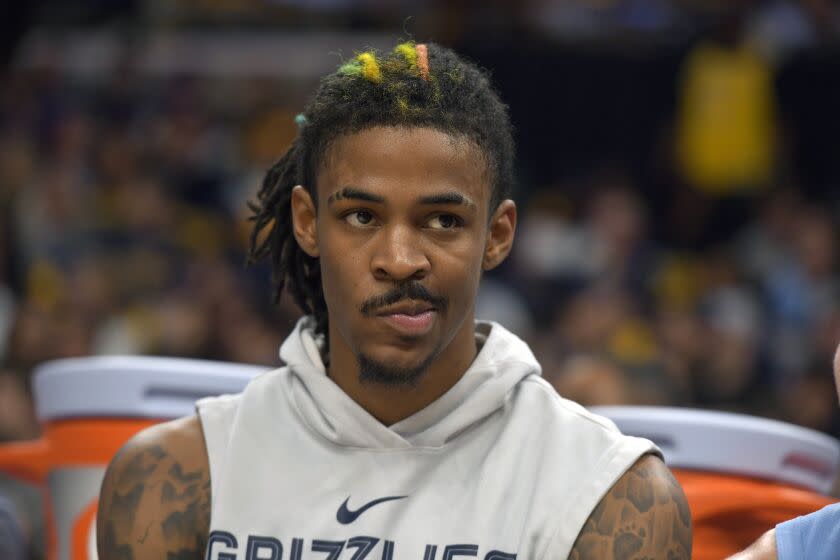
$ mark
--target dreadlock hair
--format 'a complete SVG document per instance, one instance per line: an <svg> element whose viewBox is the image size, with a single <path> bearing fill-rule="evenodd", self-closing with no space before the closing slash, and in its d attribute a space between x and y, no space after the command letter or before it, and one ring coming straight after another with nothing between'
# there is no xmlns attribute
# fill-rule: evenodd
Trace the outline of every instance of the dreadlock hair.
<svg viewBox="0 0 840 560"><path fill-rule="evenodd" d="M494 91L485 72L461 58L451 50L437 45L405 42L386 55L380 56L374 51L363 52L322 79L316 93L296 120L299 132L291 147L266 173L256 203L249 203L254 224L250 240L249 262L270 258L276 303L286 288L303 312L315 317L315 332L327 336L327 308L322 289L319 259L310 257L298 245L292 231L291 194L294 186L303 185L317 205L317 176L326 151L337 138L377 126L428 127L473 142L486 162L491 185L490 212L494 211L502 200L509 198L513 185L514 142L507 110Z"/></svg>

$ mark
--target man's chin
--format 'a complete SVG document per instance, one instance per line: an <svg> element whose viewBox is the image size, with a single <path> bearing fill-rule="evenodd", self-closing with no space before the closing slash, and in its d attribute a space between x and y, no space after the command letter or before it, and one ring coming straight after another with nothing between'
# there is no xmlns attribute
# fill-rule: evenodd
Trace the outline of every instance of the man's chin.
<svg viewBox="0 0 840 560"><path fill-rule="evenodd" d="M426 358L421 360L388 360L372 357L360 352L357 356L359 368L359 378L361 383L383 385L397 387L412 387L416 386L431 364L434 358L434 352Z"/></svg>

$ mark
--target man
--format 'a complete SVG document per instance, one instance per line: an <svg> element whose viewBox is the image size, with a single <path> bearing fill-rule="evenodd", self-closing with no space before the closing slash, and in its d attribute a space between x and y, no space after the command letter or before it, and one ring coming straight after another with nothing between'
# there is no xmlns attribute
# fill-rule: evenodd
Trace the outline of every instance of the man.
<svg viewBox="0 0 840 560"><path fill-rule="evenodd" d="M746 550L734 556L729 560L795 560L799 559L818 560L834 560L840 556L840 503L836 503L811 514L794 519L780 524L766 533ZM838 346L834 360L834 374L840 400L840 346Z"/></svg>
<svg viewBox="0 0 840 560"><path fill-rule="evenodd" d="M684 495L649 440L621 436L611 423L558 396L539 376L540 368L526 344L497 324L474 321L474 304L481 273L499 265L511 251L517 211L510 197L514 146L507 112L482 72L442 46L406 43L384 56L363 52L325 79L299 119L300 133L290 149L267 174L254 209L253 259L270 258L278 295L287 288L306 315L280 349L286 367L254 379L240 395L200 400L197 415L151 428L133 438L113 460L103 481L98 520L98 546L101 560L151 558L230 560L328 558L420 559L691 558L691 519Z"/></svg>

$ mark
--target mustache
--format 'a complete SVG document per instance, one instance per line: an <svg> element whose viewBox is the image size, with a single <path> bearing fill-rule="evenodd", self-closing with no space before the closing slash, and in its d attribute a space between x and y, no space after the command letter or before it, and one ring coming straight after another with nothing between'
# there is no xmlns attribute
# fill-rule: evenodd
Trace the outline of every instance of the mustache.
<svg viewBox="0 0 840 560"><path fill-rule="evenodd" d="M419 282L415 280L401 283L396 285L393 289L381 295L375 296L364 301L360 306L360 310L363 315L369 316L374 314L377 310L397 303L404 300L414 300L427 302L433 306L436 310L445 311L448 305L448 299L444 297L431 292Z"/></svg>

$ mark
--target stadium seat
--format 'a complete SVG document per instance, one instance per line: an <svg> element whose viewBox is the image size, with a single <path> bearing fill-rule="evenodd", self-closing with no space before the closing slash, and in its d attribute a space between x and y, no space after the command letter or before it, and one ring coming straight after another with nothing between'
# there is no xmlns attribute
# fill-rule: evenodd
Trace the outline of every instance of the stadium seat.
<svg viewBox="0 0 840 560"><path fill-rule="evenodd" d="M718 560L746 548L758 537L779 522L815 511L837 500L828 496L840 468L840 442L824 434L778 421L737 414L699 410L661 407L605 406L589 409L613 420L624 433L653 440L663 452L665 460L683 487L691 509L694 530L693 559L698 560Z"/></svg>

